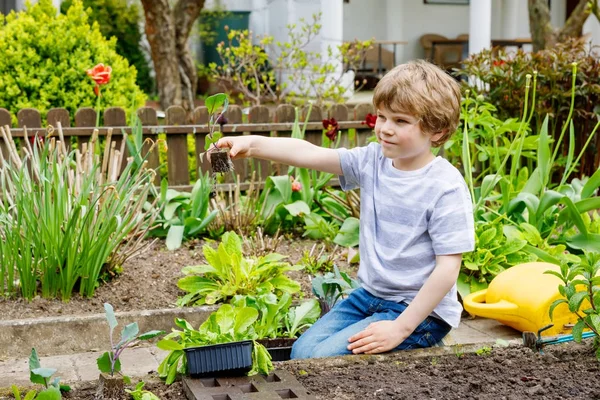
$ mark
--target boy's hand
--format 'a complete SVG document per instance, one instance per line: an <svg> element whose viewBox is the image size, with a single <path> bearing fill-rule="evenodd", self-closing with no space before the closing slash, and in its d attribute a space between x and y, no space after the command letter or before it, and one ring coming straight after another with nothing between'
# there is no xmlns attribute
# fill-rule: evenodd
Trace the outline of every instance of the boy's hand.
<svg viewBox="0 0 600 400"><path fill-rule="evenodd" d="M399 325L397 320L385 320L372 323L362 331L354 335L348 339L350 343L347 348L355 354L365 353L366 354L374 354L389 351L395 348L411 335L412 331L408 331Z"/></svg>
<svg viewBox="0 0 600 400"><path fill-rule="evenodd" d="M230 148L230 158L235 159L251 157L251 144L252 138L248 136L238 136L234 137L226 137L222 138L216 143L216 147L221 148Z"/></svg>

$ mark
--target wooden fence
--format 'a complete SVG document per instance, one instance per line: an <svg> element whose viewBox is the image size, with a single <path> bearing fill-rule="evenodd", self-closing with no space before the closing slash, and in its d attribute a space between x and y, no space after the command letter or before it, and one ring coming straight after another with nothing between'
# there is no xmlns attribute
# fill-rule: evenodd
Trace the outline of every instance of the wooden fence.
<svg viewBox="0 0 600 400"><path fill-rule="evenodd" d="M188 158L188 135L193 133L195 140L195 150L197 165L203 171L210 171L210 166L206 158L200 160L199 153L204 152L205 136L208 132L208 113L206 107L197 107L189 116L181 106L172 106L167 109L164 121L160 123L155 110L149 107L139 108L137 112L143 126L144 137L155 141L161 133L165 134L168 148L166 158L169 185L182 189L190 186L190 176ZM290 136L295 116L295 107L291 105L280 105L275 108L269 108L265 106L254 106L249 109L246 123L240 106L231 105L225 114L228 123L221 128L225 135L235 135L254 134L283 137ZM341 139L340 146L350 147L356 144L363 146L372 129L363 124L366 114L375 112L371 104L360 104L351 109L342 104L333 106L326 111L317 106L313 106L308 119L305 139L318 145L322 144L323 118L335 118L339 123ZM78 109L72 119L67 109L57 108L49 110L46 116L47 126L57 127L60 121L65 138L74 138L78 144L88 142L96 125L96 111L90 107ZM12 137L23 137L25 127L29 136L46 134L47 127L42 125L41 113L36 109L22 109L17 113L18 127L12 127L11 115L6 109L0 108L0 126L10 126ZM98 129L101 138L107 134L109 128L113 129L113 140L117 141L116 148L120 147L121 131L131 132L130 128L127 124L125 111L119 107L105 109L103 116L103 124ZM235 170L242 180L247 180L252 169L261 171L260 181L264 180L268 175L286 173L284 166L261 160L235 160L234 164ZM149 157L149 165L156 168L159 164L159 152L153 152ZM356 129L356 140L350 143L347 133L350 128ZM299 111L301 122L305 122L308 108L304 107ZM5 143L0 143L4 153ZM250 162L255 162L251 169Z"/></svg>

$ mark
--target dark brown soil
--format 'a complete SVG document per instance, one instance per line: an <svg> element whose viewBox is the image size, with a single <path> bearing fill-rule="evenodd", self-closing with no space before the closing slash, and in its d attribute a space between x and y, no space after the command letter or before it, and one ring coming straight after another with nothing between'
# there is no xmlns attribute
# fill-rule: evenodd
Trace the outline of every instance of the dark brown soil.
<svg viewBox="0 0 600 400"><path fill-rule="evenodd" d="M597 380L600 375L600 363L595 357L590 340L583 345L573 344L547 346L544 354L535 353L526 347L494 348L489 355L465 354L460 357L453 355L434 357L415 358L411 352L401 352L384 357L353 356L335 360L338 364L315 361L291 361L285 363L285 368L292 372L307 390L316 395L317 399L353 400L374 399L464 399L517 400L529 398L550 399L600 399L600 385Z"/></svg>
<svg viewBox="0 0 600 400"><path fill-rule="evenodd" d="M28 302L20 298L8 298L0 297L0 320L6 320L68 315L78 315L104 313L103 304L108 301L117 312L141 310L161 309L175 307L176 300L184 294L176 285L178 279L182 277L181 269L186 266L206 263L202 251L203 241L197 240L188 242L174 252L167 249L163 240L159 240L150 247L148 251L133 259L128 260L123 267L123 273L113 280L102 285L97 289L94 297L90 299L76 295L68 302L38 298ZM290 263L297 263L301 258L304 251L309 251L314 244L311 240L283 239L277 249L278 253L288 255ZM311 296L311 285L309 276L304 271L293 271L288 274L301 284L303 295ZM340 258L339 262L340 268L347 268L347 264Z"/></svg>
<svg viewBox="0 0 600 400"><path fill-rule="evenodd" d="M401 352L384 356L354 356L327 359L290 361L275 364L276 368L286 369L295 375L305 388L319 400L350 400L383 399L389 400L436 399L520 400L529 398L542 399L600 399L600 386L598 382L600 363L594 356L590 340L583 344L570 343L561 345L548 346L543 354L535 353L528 348L517 346L505 348L499 347L486 354L452 354L434 357L423 356L423 352ZM163 400L186 398L181 383L177 382L168 387L149 376L145 389L150 390ZM69 399L93 399L95 387L89 383L75 388L73 392L63 397Z"/></svg>

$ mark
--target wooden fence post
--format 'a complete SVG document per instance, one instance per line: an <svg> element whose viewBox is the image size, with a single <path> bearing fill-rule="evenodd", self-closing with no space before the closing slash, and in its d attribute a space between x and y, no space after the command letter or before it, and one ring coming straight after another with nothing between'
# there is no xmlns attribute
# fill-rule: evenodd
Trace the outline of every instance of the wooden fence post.
<svg viewBox="0 0 600 400"><path fill-rule="evenodd" d="M186 185L190 183L189 172L188 152L187 139L187 134L167 134L167 144L168 148L167 153L168 181L170 185ZM166 118L165 125L186 125L187 117L185 110L180 106L170 106L166 111Z"/></svg>
<svg viewBox="0 0 600 400"><path fill-rule="evenodd" d="M200 154L204 153L205 137L206 134L201 132L195 134L195 152L197 171L198 177L205 172L210 170L210 164L207 159L207 157L203 157L201 160ZM193 111L192 116L192 123L195 125L207 125L209 116L208 115L208 109L204 106L199 106Z"/></svg>
<svg viewBox="0 0 600 400"><path fill-rule="evenodd" d="M126 113L124 109L120 107L109 107L104 112L104 127L122 127L127 126ZM121 152L123 161L119 169L121 173L125 168L127 164L128 150L126 143L123 142L123 136L122 132L119 128L118 130L113 130L111 138L111 143L107 143L105 139L105 145L111 146L114 141L114 148Z"/></svg>
<svg viewBox="0 0 600 400"><path fill-rule="evenodd" d="M49 110L46 117L48 126L52 126L55 130L54 136L58 142L60 139L58 133L58 127L59 123L62 128L69 128L71 124L70 114L66 108L54 108ZM71 149L71 136L64 136L64 146L68 153Z"/></svg>
<svg viewBox="0 0 600 400"><path fill-rule="evenodd" d="M78 109L75 115L75 127L95 127L97 114L94 108L88 107ZM79 151L83 152L83 143L89 143L91 135L79 135L77 138L78 147Z"/></svg>
<svg viewBox="0 0 600 400"><path fill-rule="evenodd" d="M296 112L296 108L289 104L281 104L276 108L275 113L275 122L280 123L293 123L295 120ZM288 174L287 172L289 165L277 163L272 163L273 172L278 175ZM275 136L284 137L291 137L291 131L287 131L285 132L281 131L279 132L275 132Z"/></svg>
<svg viewBox="0 0 600 400"><path fill-rule="evenodd" d="M158 126L158 120L156 110L150 107L142 107L137 110L137 114L143 126ZM158 146L155 146L153 151L149 153L147 158L148 162L148 167L152 169L157 169L159 165L159 155ZM157 141L159 136L155 133L148 134L144 134L144 139L150 138L155 144ZM144 156L149 151L152 145L144 140L143 151ZM155 184L160 184L160 176L157 172L155 179Z"/></svg>
<svg viewBox="0 0 600 400"><path fill-rule="evenodd" d="M6 109L0 107L0 126L4 129L10 129L12 126L12 121L10 112ZM0 134L0 150L5 160L9 157L8 149L8 145Z"/></svg>

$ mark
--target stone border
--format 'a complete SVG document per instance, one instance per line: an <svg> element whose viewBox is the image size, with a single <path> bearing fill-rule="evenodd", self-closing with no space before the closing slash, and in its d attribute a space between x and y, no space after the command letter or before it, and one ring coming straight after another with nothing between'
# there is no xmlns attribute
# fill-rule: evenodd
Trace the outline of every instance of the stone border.
<svg viewBox="0 0 600 400"><path fill-rule="evenodd" d="M109 329L104 313L81 316L74 316L54 317L0 321L0 359L28 357L31 352L31 348L35 347L40 356L62 355L109 349ZM119 326L114 330L118 341L122 329L129 323L137 322L141 333L152 330L163 330L168 333L175 327L174 318L184 318L196 328L206 320L210 314L218 308L217 306L203 306L201 307L132 311L115 313Z"/></svg>

